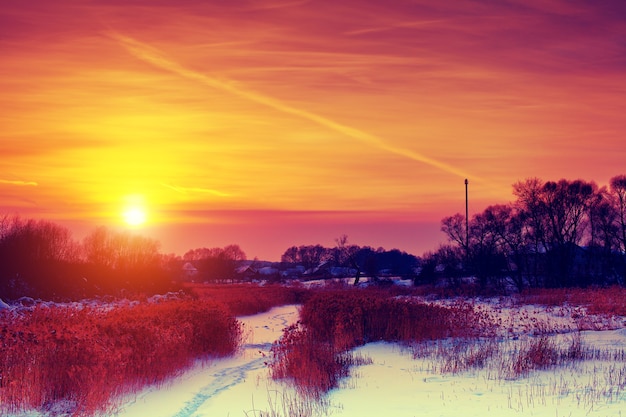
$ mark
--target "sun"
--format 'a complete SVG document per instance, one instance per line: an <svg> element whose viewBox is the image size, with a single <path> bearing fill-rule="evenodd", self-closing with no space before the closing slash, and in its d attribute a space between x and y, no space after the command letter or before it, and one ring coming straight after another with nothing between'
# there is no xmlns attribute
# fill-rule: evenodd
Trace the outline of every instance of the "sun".
<svg viewBox="0 0 626 417"><path fill-rule="evenodd" d="M125 210L122 214L124 220L128 225L133 226L139 226L145 223L147 219L147 215L144 209L140 207L134 206L136 207L130 207Z"/></svg>

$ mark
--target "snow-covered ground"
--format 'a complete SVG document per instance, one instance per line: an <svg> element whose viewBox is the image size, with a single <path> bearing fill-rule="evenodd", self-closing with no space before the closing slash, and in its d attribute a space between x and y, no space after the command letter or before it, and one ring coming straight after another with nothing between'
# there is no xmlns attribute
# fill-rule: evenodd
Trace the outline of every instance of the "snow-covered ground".
<svg viewBox="0 0 626 417"><path fill-rule="evenodd" d="M531 372L528 376L515 379L505 379L497 376L497 369L490 367L453 374L438 372L441 364L437 358L427 357L414 358L410 349L381 341L360 347L356 351L363 356L371 358L372 363L353 368L351 377L344 380L341 387L329 393L325 405L313 409L309 415L333 415L345 417L382 416L404 417L423 416L538 416L542 417L577 416L626 416L626 360L602 359L583 362L573 362L564 367ZM233 357L201 363L161 387L150 387L122 401L118 411L105 417L277 417L281 416L300 417L308 414L293 413L294 409L312 405L298 400L293 390L284 384L271 382L265 363L268 359L271 343L283 334L281 330L298 319L297 306L282 306L258 315L240 318L248 333L248 339L240 353ZM543 321L539 328L556 330L564 344L571 339L571 330L589 327L609 330L585 330L580 333L583 346L592 347L603 352L619 352L626 349L626 330L623 319L586 317L583 311L558 310L525 306L520 308L494 303L485 303L483 308L502 320L502 336L497 340L510 348L533 338L533 325ZM21 417L44 417L33 413Z"/></svg>
<svg viewBox="0 0 626 417"><path fill-rule="evenodd" d="M233 357L215 360L205 364L200 363L193 369L160 388L148 388L133 399L122 405L116 417L154 417L247 416L253 416L255 407L265 410L268 402L268 396L274 388L268 379L266 363L269 357L271 344L283 334L281 330L298 320L297 306L290 305L274 308L265 313L238 318L244 325L247 340L241 352Z"/></svg>
<svg viewBox="0 0 626 417"><path fill-rule="evenodd" d="M614 383L620 380L623 385L626 363L613 363L609 361L597 361L580 363L573 367L532 372L528 377L512 380L502 380L495 377L490 369L454 374L431 372L432 364L422 359L415 360L408 350L386 343L375 343L358 348L358 352L373 359L373 363L353 369L353 377L348 381L344 381L345 387L329 394L333 415L348 417L364 416L427 417L539 416L543 417L568 416L626 416L626 395L625 391L616 392ZM624 329L602 332L585 332L583 336L585 343L613 349L623 349L626 345L626 331Z"/></svg>
<svg viewBox="0 0 626 417"><path fill-rule="evenodd" d="M326 405L313 410L313 415L333 415L347 417L380 416L408 417L419 416L550 416L626 416L626 395L623 390L626 382L626 362L602 360L574 363L563 368L531 372L527 377L511 380L497 378L493 369L488 368L456 374L436 372L437 364L435 359L415 359L409 350L393 344L380 342L362 346L357 352L372 359L372 363L353 368L352 377L342 381L342 387L329 393ZM233 358L218 360L205 367L198 367L160 390L148 389L127 405L115 416L124 417L200 417L205 416L236 417L260 417L263 412L278 416L290 416L289 409L298 408L296 396L288 386L271 382L264 364L272 341L279 337L283 328L297 319L297 307L285 306L255 316L240 318L252 334L241 354ZM486 303L484 308L504 320L502 326L511 338L502 342L513 345L525 338L532 338L533 326L543 319L542 329L552 328L560 332L575 330L580 324L597 323L612 330L581 332L583 345L606 351L619 351L626 348L626 332L621 321L607 323L607 318L586 317L579 310L573 316L566 311L524 305L521 309ZM569 334L559 336L567 342Z"/></svg>

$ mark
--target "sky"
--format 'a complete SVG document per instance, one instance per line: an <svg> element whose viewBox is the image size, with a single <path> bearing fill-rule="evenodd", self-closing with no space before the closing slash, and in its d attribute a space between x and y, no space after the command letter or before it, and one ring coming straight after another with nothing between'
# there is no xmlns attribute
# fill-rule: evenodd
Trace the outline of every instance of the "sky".
<svg viewBox="0 0 626 417"><path fill-rule="evenodd" d="M335 239L345 233L353 244L399 249L420 256L446 240L439 227L442 218L465 210L465 177L469 180L470 216L491 205L512 201L512 184L527 178L585 180L607 185L611 177L626 173L626 5L623 1L519 0L392 1L223 0L3 0L0 19L0 214L46 219L68 227L80 239L98 226L125 228L160 241L162 252L182 254L192 248L239 244L250 259L277 260L289 246L308 244L334 245ZM139 226L124 225L123 214L130 206L145 211L146 222Z"/></svg>

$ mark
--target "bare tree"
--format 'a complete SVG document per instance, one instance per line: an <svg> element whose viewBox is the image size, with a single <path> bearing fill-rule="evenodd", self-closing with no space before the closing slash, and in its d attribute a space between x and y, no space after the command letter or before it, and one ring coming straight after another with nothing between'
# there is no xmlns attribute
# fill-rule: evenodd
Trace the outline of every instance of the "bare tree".
<svg viewBox="0 0 626 417"><path fill-rule="evenodd" d="M298 248L297 246L293 246L291 247L290 247L285 251L281 257L281 262L293 264L296 264L301 261L298 253Z"/></svg>
<svg viewBox="0 0 626 417"><path fill-rule="evenodd" d="M18 217L9 218L5 216L0 223L0 277L2 281L0 289L18 296L17 292L29 292L33 295L49 297L55 297L66 295L71 292L77 272L75 266L79 259L79 246L73 239L69 230L61 226L45 220L23 220Z"/></svg>
<svg viewBox="0 0 626 417"><path fill-rule="evenodd" d="M468 250L466 238L466 222L465 218L462 214L458 213L454 215L446 217L442 220L442 224L441 229L448 237L449 241L458 244L458 246L467 252Z"/></svg>
<svg viewBox="0 0 626 417"><path fill-rule="evenodd" d="M297 247L293 246L287 249L281 258L282 261L291 263L300 264L308 270L318 267L321 263L332 260L332 252L328 249L318 244L316 245L302 245Z"/></svg>
<svg viewBox="0 0 626 417"><path fill-rule="evenodd" d="M615 201L617 213L617 222L619 229L618 236L620 243L620 249L622 253L626 253L626 175L618 175L610 179L610 188L611 194L615 197Z"/></svg>
<svg viewBox="0 0 626 417"><path fill-rule="evenodd" d="M616 238L619 243L618 246L620 268L622 271L622 285L626 284L626 262L625 258L626 254L626 175L618 175L610 179L610 191L612 196L614 196L614 206L616 214L616 225L617 229Z"/></svg>
<svg viewBox="0 0 626 417"><path fill-rule="evenodd" d="M347 266L355 270L355 279L354 284L356 287L359 283L361 275L361 268L357 261L356 256L360 248L357 245L348 245L348 236L344 234L335 239L336 245L335 249L336 257L336 261L339 266ZM376 279L375 275L371 278Z"/></svg>
<svg viewBox="0 0 626 417"><path fill-rule="evenodd" d="M232 244L221 248L217 247L213 248L199 248L190 250L182 257L185 261L193 263L202 279L209 281L230 280L234 279L237 265L241 261L246 260L246 254L238 245Z"/></svg>
<svg viewBox="0 0 626 417"><path fill-rule="evenodd" d="M87 266L86 279L98 288L105 292L114 292L127 289L135 291L159 291L169 289L170 277L162 264L162 256L159 252L160 243L156 240L126 232L116 232L104 227L99 227L83 239L83 255Z"/></svg>

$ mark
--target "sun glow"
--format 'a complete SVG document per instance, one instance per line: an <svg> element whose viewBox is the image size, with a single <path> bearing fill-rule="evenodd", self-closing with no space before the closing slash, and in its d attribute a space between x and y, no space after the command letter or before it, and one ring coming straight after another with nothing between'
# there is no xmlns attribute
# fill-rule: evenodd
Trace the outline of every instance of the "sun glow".
<svg viewBox="0 0 626 417"><path fill-rule="evenodd" d="M127 225L135 227L143 225L147 220L147 214L144 203L145 201L144 196L135 194L136 195L130 195L125 197L126 203L122 212L122 217L124 221Z"/></svg>
<svg viewBox="0 0 626 417"><path fill-rule="evenodd" d="M145 223L147 219L146 213L144 209L139 207L129 207L122 213L124 220L128 225L133 226L137 226L141 225Z"/></svg>

